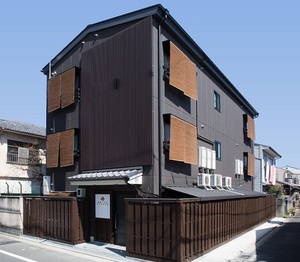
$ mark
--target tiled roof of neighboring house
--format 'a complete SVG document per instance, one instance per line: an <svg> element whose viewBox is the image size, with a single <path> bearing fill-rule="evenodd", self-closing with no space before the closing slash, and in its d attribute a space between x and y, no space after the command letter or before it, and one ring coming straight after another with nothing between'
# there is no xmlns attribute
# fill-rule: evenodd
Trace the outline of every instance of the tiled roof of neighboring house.
<svg viewBox="0 0 300 262"><path fill-rule="evenodd" d="M41 136L46 136L46 128L32 124L18 121L13 121L0 119L0 129L4 130L8 130L12 131L19 132L36 135Z"/></svg>
<svg viewBox="0 0 300 262"><path fill-rule="evenodd" d="M187 186L166 186L165 188L176 192L206 200L210 200L227 199L241 198L254 197L263 196L264 194L253 191L249 191L238 188L235 188L231 190L225 189L206 189L197 187Z"/></svg>
<svg viewBox="0 0 300 262"><path fill-rule="evenodd" d="M288 171L293 174L298 174L296 175L300 174L300 169L298 168L292 167L287 165L287 166L282 167L283 170Z"/></svg>

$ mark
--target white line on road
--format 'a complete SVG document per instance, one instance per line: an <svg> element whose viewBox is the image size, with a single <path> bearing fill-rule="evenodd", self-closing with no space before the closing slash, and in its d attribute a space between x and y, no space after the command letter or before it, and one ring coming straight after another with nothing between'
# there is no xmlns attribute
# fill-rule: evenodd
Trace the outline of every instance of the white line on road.
<svg viewBox="0 0 300 262"><path fill-rule="evenodd" d="M0 249L0 253L5 254L5 255L13 257L23 261L30 262L38 262L34 260L33 260L17 255L16 255L12 253L1 250Z"/></svg>

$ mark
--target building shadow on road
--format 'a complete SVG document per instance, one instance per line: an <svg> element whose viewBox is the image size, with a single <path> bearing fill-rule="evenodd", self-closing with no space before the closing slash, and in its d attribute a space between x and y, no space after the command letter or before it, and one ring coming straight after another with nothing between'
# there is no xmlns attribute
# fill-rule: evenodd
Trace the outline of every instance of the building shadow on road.
<svg viewBox="0 0 300 262"><path fill-rule="evenodd" d="M299 239L300 233L300 213L294 217L288 218L285 222L273 220L268 223L276 224L279 226L272 227L268 229L262 229L256 231L256 261L272 262L293 261L299 261L299 254L300 244Z"/></svg>

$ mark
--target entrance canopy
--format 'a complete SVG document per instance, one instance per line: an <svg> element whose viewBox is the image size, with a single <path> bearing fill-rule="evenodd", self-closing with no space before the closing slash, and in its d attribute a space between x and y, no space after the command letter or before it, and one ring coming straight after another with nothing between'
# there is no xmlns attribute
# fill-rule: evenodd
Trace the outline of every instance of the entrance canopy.
<svg viewBox="0 0 300 262"><path fill-rule="evenodd" d="M124 185L128 184L141 185L142 183L143 167L135 167L133 168L115 169L92 171L86 171L76 175L69 177L68 179L71 183L71 185L82 186L105 185Z"/></svg>

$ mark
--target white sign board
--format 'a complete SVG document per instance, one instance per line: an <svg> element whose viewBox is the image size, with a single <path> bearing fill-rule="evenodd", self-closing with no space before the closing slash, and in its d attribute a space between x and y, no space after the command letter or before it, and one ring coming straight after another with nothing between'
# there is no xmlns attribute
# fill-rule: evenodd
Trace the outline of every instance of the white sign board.
<svg viewBox="0 0 300 262"><path fill-rule="evenodd" d="M96 218L110 219L110 194L96 194L95 197L95 214Z"/></svg>

